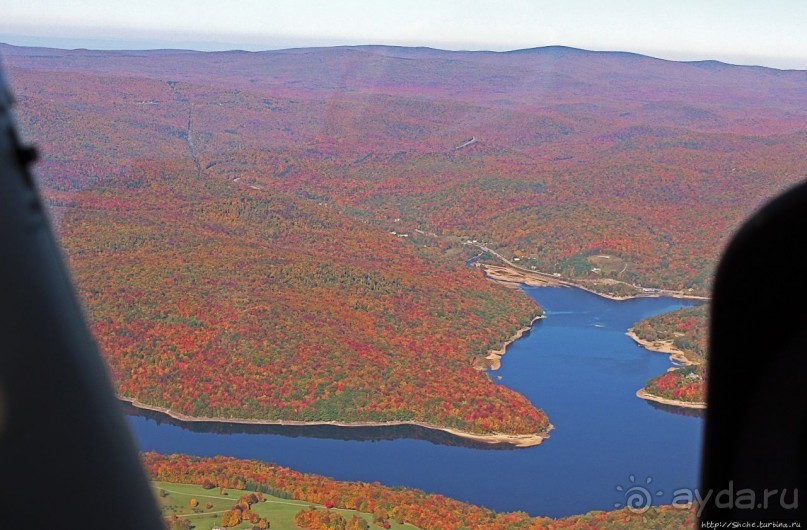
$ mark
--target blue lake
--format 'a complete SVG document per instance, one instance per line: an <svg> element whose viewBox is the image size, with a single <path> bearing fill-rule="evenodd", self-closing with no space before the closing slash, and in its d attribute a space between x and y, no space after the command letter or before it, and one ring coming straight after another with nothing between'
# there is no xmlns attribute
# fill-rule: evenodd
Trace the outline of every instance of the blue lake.
<svg viewBox="0 0 807 530"><path fill-rule="evenodd" d="M609 510L626 501L616 486L631 487L631 477L655 493L654 504L670 503L674 489L696 487L703 420L695 415L685 415L663 410L634 396L650 377L663 373L671 364L667 356L642 349L625 335L626 330L642 318L697 304L693 301L664 298L644 298L615 302L577 289L524 287L524 291L544 308L548 318L536 323L529 335L509 346L500 370L490 373L494 380L521 393L546 412L555 428L548 440L536 447L514 450L497 450L441 444L438 439L413 439L400 436L424 437L418 429L364 430L356 434L361 440L340 439L350 437L351 429L232 429L196 427L192 430L157 418L131 414L127 417L142 450L205 456L223 455L262 460L343 480L356 480L414 487L503 511L525 511L533 515L564 516L595 510Z"/></svg>

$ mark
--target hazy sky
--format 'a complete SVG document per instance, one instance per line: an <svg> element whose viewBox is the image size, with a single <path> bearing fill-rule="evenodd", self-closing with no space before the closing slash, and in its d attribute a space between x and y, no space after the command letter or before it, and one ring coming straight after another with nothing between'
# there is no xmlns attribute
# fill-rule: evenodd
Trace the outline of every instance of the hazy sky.
<svg viewBox="0 0 807 530"><path fill-rule="evenodd" d="M449 49L504 50L558 44L590 49L632 51L672 59L717 59L735 63L807 69L807 0L345 0L147 0L120 2L105 0L3 0L0 40L14 44L76 48L132 48L179 47L208 50L237 49L255 50L305 46L353 44L390 44L428 46Z"/></svg>

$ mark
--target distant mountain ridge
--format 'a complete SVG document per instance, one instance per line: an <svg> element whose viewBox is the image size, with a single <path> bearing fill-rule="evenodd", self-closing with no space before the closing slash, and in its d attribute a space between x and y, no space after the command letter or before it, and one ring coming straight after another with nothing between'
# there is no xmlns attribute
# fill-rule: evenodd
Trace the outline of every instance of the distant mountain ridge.
<svg viewBox="0 0 807 530"><path fill-rule="evenodd" d="M4 55L24 55L29 56L54 52L69 52L79 53L96 52L112 54L157 54L161 55L202 53L207 54L258 54L267 55L294 52L309 53L328 50L359 50L392 57L405 58L418 58L456 56L549 55L560 56L585 55L602 55L637 58L707 67L735 67L785 71L805 71L798 69L783 69L760 65L744 65L715 60L681 60L665 59L635 52L612 50L591 50L562 45L550 45L501 51L493 50L449 50L425 46L386 45L380 44L346 45L323 47L300 47L253 51L238 49L226 50L213 52L179 48L131 49L109 50L95 50L84 48L60 48L21 46L0 42L0 51Z"/></svg>

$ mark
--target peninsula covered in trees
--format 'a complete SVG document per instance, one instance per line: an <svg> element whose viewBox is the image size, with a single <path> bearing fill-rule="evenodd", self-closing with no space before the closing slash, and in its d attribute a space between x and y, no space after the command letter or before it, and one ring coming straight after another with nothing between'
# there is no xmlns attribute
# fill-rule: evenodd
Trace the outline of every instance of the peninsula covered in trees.
<svg viewBox="0 0 807 530"><path fill-rule="evenodd" d="M671 405L692 408L704 408L706 403L708 322L708 304L664 314L641 321L630 330L629 335L640 344L654 351L669 354L679 366L650 380L638 394L642 398Z"/></svg>

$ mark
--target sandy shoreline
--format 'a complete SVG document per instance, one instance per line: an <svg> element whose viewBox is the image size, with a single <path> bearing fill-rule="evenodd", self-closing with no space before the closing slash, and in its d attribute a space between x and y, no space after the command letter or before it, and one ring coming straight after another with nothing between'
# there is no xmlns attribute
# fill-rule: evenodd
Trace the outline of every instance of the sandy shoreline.
<svg viewBox="0 0 807 530"><path fill-rule="evenodd" d="M610 300L619 301L641 298L657 298L664 297L708 301L709 297L700 296L665 290L649 293L640 292L634 295L624 296L609 295L595 290L577 281L566 280L546 273L518 268L508 265L481 265L482 269L491 280L505 284L522 284L530 286L562 286L580 289Z"/></svg>
<svg viewBox="0 0 807 530"><path fill-rule="evenodd" d="M363 422L313 421L257 419L241 418L202 417L190 416L172 411L165 408L144 404L132 398L118 395L118 399L138 409L161 413L183 423L214 423L248 425L299 426L369 427L389 427L410 425L432 430L441 431L459 437L489 444L507 444L520 448L532 447L538 445L546 439L553 427L551 424L545 433L525 434L525 435L497 433L487 434L479 434L417 421Z"/></svg>
<svg viewBox="0 0 807 530"><path fill-rule="evenodd" d="M636 335L633 328L630 328L625 334L638 344L648 350L670 355L670 358L683 366L691 366L700 364L687 358L684 352L674 347L672 341L649 341L642 339Z"/></svg>
<svg viewBox="0 0 807 530"><path fill-rule="evenodd" d="M610 300L617 301L622 301L643 298L660 298L664 297L668 298L709 301L709 297L694 295L683 294L675 292L666 291L658 293L637 293L636 295L622 296L609 295L584 286L577 283L569 282L569 286L580 289Z"/></svg>
<svg viewBox="0 0 807 530"><path fill-rule="evenodd" d="M636 396L642 399L659 403L670 406L683 408L696 409L706 409L707 407L706 403L702 402L688 402L670 399L657 396L648 392L644 389L640 389L636 394Z"/></svg>

